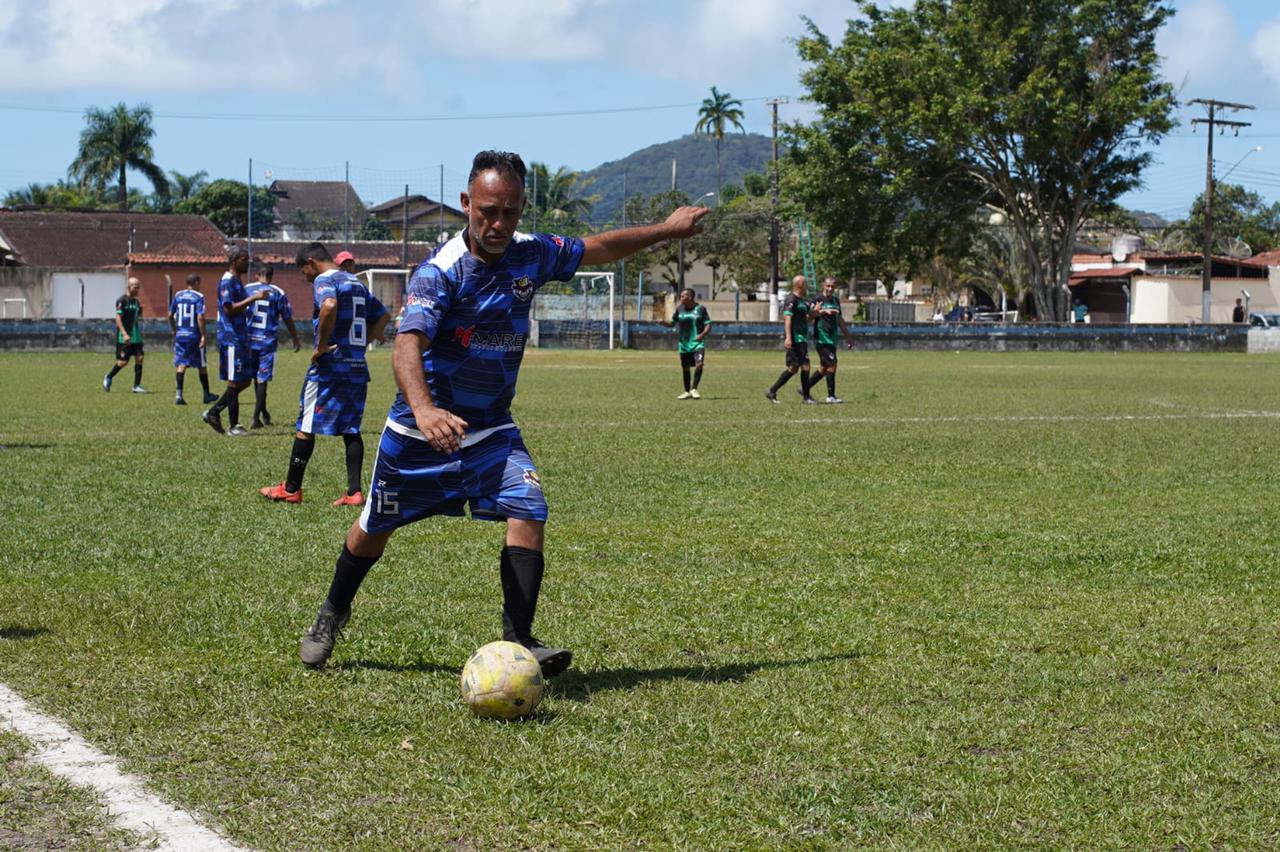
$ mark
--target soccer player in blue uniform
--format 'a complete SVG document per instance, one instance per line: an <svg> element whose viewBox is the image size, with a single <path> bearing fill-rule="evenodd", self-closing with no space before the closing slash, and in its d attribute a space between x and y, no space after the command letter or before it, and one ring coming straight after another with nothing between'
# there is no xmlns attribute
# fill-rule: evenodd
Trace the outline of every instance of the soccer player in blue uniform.
<svg viewBox="0 0 1280 852"><path fill-rule="evenodd" d="M259 429L272 422L266 406L268 384L273 377L275 356L278 344L277 332L280 321L284 322L292 338L294 352L300 351L300 342L288 298L282 289L272 284L273 268L272 264L265 264L258 269L256 282L246 288L247 294L254 296L265 289L267 297L254 302L251 307L248 323L250 342L250 365L249 370L253 377L255 392L255 405L250 429Z"/></svg>
<svg viewBox="0 0 1280 852"><path fill-rule="evenodd" d="M313 242L298 249L296 264L313 287L314 299L313 323L315 346L301 395L295 438L285 481L259 490L263 496L275 501L302 503L301 485L317 434L344 436L348 477L348 489L333 505L362 505L361 477L364 449L360 430L369 379L365 350L369 340L380 338L390 316L384 307L356 277L338 268L321 242Z"/></svg>
<svg viewBox="0 0 1280 852"><path fill-rule="evenodd" d="M202 414L202 420L218 433L224 433L220 415L223 408L227 409L231 425L229 435L240 437L251 434L239 422L239 394L249 383L249 341L247 313L253 302L267 297L265 291L260 291L255 295L249 295L240 277L248 271L249 257L245 248L234 248L228 254L229 269L223 275L218 288L218 335L220 362L218 377L226 382L226 390L213 406Z"/></svg>
<svg viewBox="0 0 1280 852"><path fill-rule="evenodd" d="M442 246L414 272L408 286L405 315L394 341L393 367L399 389L382 434L365 509L348 531L326 600L299 646L304 664L321 667L332 652L337 633L346 625L358 586L382 554L395 528L435 515L461 515L468 504L474 519L506 520L505 546L500 554L499 571L503 593L503 636L531 648L547 677L560 673L572 662L570 650L543 646L531 632L544 571L543 544L547 510L539 476L509 411L529 330L531 301L537 289L549 280L569 280L581 264L609 264L664 240L690 238L702 230L699 221L709 210L703 207L680 207L663 223L606 232L579 239L515 231L525 204L525 165L516 154L488 151L476 155L460 204L469 221L465 231Z"/></svg>
<svg viewBox="0 0 1280 852"><path fill-rule="evenodd" d="M175 405L186 405L184 394L185 373L188 367L197 367L203 390L203 400L206 405L218 399L210 391L206 361L205 300L201 290L201 280L198 274L189 274L186 279L186 288L174 294L169 307L169 322L174 335L174 360L176 388Z"/></svg>

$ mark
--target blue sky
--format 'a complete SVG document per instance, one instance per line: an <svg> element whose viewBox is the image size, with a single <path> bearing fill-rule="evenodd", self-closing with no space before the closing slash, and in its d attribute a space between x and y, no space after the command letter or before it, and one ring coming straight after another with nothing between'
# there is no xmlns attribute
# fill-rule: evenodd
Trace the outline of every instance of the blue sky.
<svg viewBox="0 0 1280 852"><path fill-rule="evenodd" d="M528 2L425 0L0 0L0 191L61 177L73 158L84 106L149 102L157 113L156 159L164 168L245 179L252 157L255 182L276 178L341 179L348 161L353 182L367 203L383 201L404 189L439 196L442 164L446 200L454 202L474 151L491 147L518 151L528 159L583 170L690 131L700 102L714 85L743 101L747 130L769 133L768 96L790 96L783 120L805 116L793 39L802 32L802 14L836 37L855 8L849 0L545 0ZM1254 126L1214 140L1220 176L1239 161L1230 179L1280 201L1280 5L1271 0L1173 0L1178 14L1159 39L1166 74L1184 99L1208 98L1252 104L1258 109L1233 116ZM1186 107L1179 128L1159 146L1144 188L1123 199L1128 206L1178 217L1204 185L1205 135L1191 132L1190 119L1203 110Z"/></svg>

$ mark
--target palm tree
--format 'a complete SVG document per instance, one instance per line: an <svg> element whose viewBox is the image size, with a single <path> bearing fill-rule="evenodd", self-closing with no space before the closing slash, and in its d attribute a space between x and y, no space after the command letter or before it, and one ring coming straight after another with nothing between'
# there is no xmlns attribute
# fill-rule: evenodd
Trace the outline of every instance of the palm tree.
<svg viewBox="0 0 1280 852"><path fill-rule="evenodd" d="M740 132L745 132L741 122L743 114L741 101L733 98L727 93L720 93L714 85L711 89L712 98L704 99L698 113L699 117L694 129L696 133L701 133L716 138L717 206L722 188L721 163L721 146L726 130L730 126Z"/></svg>
<svg viewBox="0 0 1280 852"><path fill-rule="evenodd" d="M171 179L171 190L169 194L174 203L188 199L192 197L208 184L208 173L204 169L192 174L185 175L175 170L170 170L168 174Z"/></svg>
<svg viewBox="0 0 1280 852"><path fill-rule="evenodd" d="M152 110L147 104L130 109L122 102L107 110L90 107L85 114L86 126L81 134L78 154L68 170L69 178L102 188L114 181L117 187L117 203L121 209L127 209L129 196L126 175L128 168L140 172L148 178L157 194L168 195L169 186L163 170L155 164L151 141L154 135Z"/></svg>
<svg viewBox="0 0 1280 852"><path fill-rule="evenodd" d="M578 174L562 166L552 174L545 163L532 162L526 179L527 189L530 199L533 218L532 227L555 226L563 231L577 229L584 225L598 197L581 195L585 185L578 185Z"/></svg>

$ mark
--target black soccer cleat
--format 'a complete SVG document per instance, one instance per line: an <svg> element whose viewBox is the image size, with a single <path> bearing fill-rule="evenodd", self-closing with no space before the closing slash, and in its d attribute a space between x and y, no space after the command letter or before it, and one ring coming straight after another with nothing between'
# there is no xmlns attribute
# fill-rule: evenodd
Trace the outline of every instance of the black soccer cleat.
<svg viewBox="0 0 1280 852"><path fill-rule="evenodd" d="M264 408L261 415L262 419L262 423L266 426L272 426L272 419L269 413Z"/></svg>
<svg viewBox="0 0 1280 852"><path fill-rule="evenodd" d="M520 643L532 652L540 667L545 678L553 677L563 672L570 667L572 660L572 652L567 649L546 647L534 637Z"/></svg>
<svg viewBox="0 0 1280 852"><path fill-rule="evenodd" d="M771 390L766 390L764 395L767 400L774 404L780 404L775 391Z"/></svg>
<svg viewBox="0 0 1280 852"><path fill-rule="evenodd" d="M300 644L300 659L305 665L315 668L323 667L333 650L337 638L349 620L351 613L350 607L343 613L336 612L327 599L322 605L315 621L312 626L302 638Z"/></svg>
<svg viewBox="0 0 1280 852"><path fill-rule="evenodd" d="M208 425L216 432L220 434L225 433L221 420L220 414L207 410L201 414L201 420Z"/></svg>
<svg viewBox="0 0 1280 852"><path fill-rule="evenodd" d="M180 394L175 397L175 405L182 406L188 405L187 404L183 396Z"/></svg>
<svg viewBox="0 0 1280 852"><path fill-rule="evenodd" d="M203 404L211 404L217 402L218 398L217 394L209 393L205 393L203 397Z"/></svg>

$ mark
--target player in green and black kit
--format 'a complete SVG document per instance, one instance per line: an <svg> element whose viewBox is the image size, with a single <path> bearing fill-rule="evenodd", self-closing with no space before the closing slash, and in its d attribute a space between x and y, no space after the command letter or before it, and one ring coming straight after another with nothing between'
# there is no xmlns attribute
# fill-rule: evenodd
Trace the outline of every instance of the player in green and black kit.
<svg viewBox="0 0 1280 852"><path fill-rule="evenodd" d="M671 322L663 322L668 327L677 327L679 336L678 349L683 373L684 391L676 399L701 399L698 387L703 371L705 356L705 339L711 328L712 323L704 306L696 303L694 290L686 288L680 292L680 299Z"/></svg>
<svg viewBox="0 0 1280 852"><path fill-rule="evenodd" d="M805 298L808 283L803 275L797 275L792 281L792 291L783 305L784 333L784 346L786 353L786 368L775 382L765 393L766 398L777 405L777 391L799 370L802 385L799 392L805 404L817 404L810 394L808 344L808 330L811 308Z"/></svg>
<svg viewBox="0 0 1280 852"><path fill-rule="evenodd" d="M132 391L141 394L147 392L141 385L144 358L141 316L142 309L137 296L140 290L140 281L135 278L129 278L127 284L127 293L117 300L115 321L117 333L116 362L114 366L103 378L103 390L109 392L115 375L126 366L130 357L134 358L134 383Z"/></svg>
<svg viewBox="0 0 1280 852"><path fill-rule="evenodd" d="M812 306L814 314L814 337L820 364L818 370L811 374L809 384L812 389L825 374L828 393L825 402L831 404L844 402L835 394L835 376L837 368L837 352L840 341L840 331L845 333L847 346L852 350L852 337L847 323L843 317L839 298L835 291L836 283L834 278L827 277L823 282L819 299Z"/></svg>

